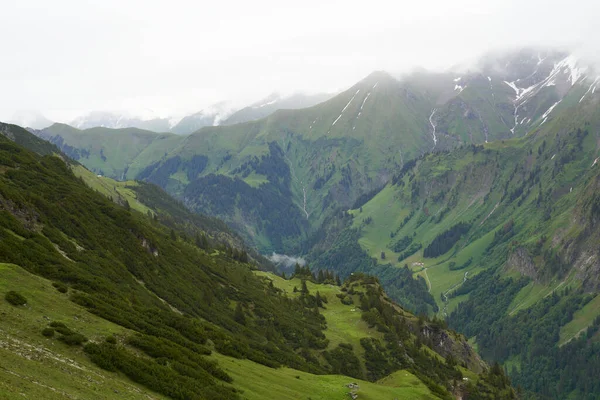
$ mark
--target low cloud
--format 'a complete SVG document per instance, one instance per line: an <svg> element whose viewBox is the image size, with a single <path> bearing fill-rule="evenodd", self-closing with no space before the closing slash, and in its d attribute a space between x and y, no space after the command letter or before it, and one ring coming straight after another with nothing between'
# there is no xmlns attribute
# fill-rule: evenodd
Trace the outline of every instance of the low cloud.
<svg viewBox="0 0 600 400"><path fill-rule="evenodd" d="M286 268L291 268L298 264L302 266L306 265L306 260L301 257L295 257L282 254L273 253L272 255L268 257L270 261L279 266Z"/></svg>

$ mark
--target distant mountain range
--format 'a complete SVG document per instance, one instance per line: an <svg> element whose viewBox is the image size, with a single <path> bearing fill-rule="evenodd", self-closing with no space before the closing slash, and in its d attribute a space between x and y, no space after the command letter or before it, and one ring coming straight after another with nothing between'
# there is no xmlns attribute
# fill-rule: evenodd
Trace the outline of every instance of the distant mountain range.
<svg viewBox="0 0 600 400"><path fill-rule="evenodd" d="M222 106L188 117L172 128L179 133L189 133L202 128L201 134L180 137L135 130L76 130L59 124L38 132L93 170L115 178L144 179L156 183L185 201L187 205L219 216L245 232L246 238L265 251L287 251L296 246L301 237L314 231L334 209L351 206L358 197L386 183L405 162L432 151L446 151L465 144L478 144L522 136L534 129L539 129L565 110L593 100L598 94L594 88L599 82L591 68L580 63L569 53L532 49L485 56L470 71L418 72L397 79L384 72L375 72L345 91L323 102L324 96L284 98L273 96L227 116ZM277 204L290 226L283 232L275 233L281 226L277 217L262 216L260 224L253 222L258 212L248 201L225 209L219 197L205 193L200 197L192 187L201 188L213 175L226 180L218 184L220 191L242 185L261 191L265 183L275 184L270 199L281 197ZM319 103L307 108L273 111L280 106L292 108ZM277 180L269 168L280 168ZM264 221L272 221L272 230L270 234ZM275 213L274 206L263 212Z"/></svg>
<svg viewBox="0 0 600 400"><path fill-rule="evenodd" d="M228 102L220 102L210 106L196 113L182 117L160 117L151 110L132 112L100 111L93 111L78 117L68 124L73 127L82 130L99 127L112 129L135 128L161 133L171 132L182 135L190 134L205 126L229 125L251 121L266 117L280 109L297 109L309 107L329 99L335 95L331 93L309 94L296 93L285 96L274 93L263 99L245 108L237 109ZM38 130L51 126L54 122L45 117L40 111L31 110L17 111L8 122L17 125Z"/></svg>
<svg viewBox="0 0 600 400"><path fill-rule="evenodd" d="M306 108L310 107L328 100L336 94L324 93L312 95L307 95L298 93L288 96L283 96L275 93L258 102L237 111L224 120L221 125L229 125L257 120L268 116L277 110L284 109L292 110Z"/></svg>
<svg viewBox="0 0 600 400"><path fill-rule="evenodd" d="M183 135L190 134L205 126L229 125L256 120L267 116L280 109L296 109L309 107L331 98L334 94L323 94L307 95L298 93L284 97L275 93L262 100L241 109L237 109L228 102L219 102L196 113L182 117L159 117L151 111L125 113L105 111L94 111L77 118L68 124L78 129L86 129L99 127L115 129L128 128L136 128L161 133L170 132ZM41 129L53 124L38 113L38 120L31 117L16 119L14 123L36 129ZM31 126L29 121L33 121L36 126Z"/></svg>

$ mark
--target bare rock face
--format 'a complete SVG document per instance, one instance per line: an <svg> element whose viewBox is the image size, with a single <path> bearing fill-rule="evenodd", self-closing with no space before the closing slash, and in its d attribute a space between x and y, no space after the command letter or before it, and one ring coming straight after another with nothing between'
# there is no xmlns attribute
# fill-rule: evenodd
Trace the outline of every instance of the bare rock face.
<svg viewBox="0 0 600 400"><path fill-rule="evenodd" d="M424 325L420 330L422 335L429 340L433 350L444 357L451 355L461 363L465 363L470 369L480 372L486 368L485 362L480 357L467 342L463 336L451 331L441 329L433 325Z"/></svg>
<svg viewBox="0 0 600 400"><path fill-rule="evenodd" d="M522 247L518 247L509 255L505 265L506 270L515 270L523 275L528 277L532 279L537 282L539 282L540 278L534 262L533 261L526 248Z"/></svg>

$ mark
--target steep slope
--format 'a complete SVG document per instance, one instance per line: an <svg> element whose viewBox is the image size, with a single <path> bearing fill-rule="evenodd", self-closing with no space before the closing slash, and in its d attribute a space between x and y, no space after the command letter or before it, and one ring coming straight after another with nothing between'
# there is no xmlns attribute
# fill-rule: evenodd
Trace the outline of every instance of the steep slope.
<svg viewBox="0 0 600 400"><path fill-rule="evenodd" d="M544 123L554 108L562 103L572 103L579 100L594 82L596 77L591 68L566 52L532 49L525 49L514 52L490 54L482 58L476 66L468 70L459 70L443 75L438 75L422 72L406 78L417 90L426 91L434 96L436 105L431 111L430 121L441 141L442 146L446 140L450 144L465 143L478 143L524 135L530 130Z"/></svg>
<svg viewBox="0 0 600 400"><path fill-rule="evenodd" d="M325 240L313 248L312 264L344 272L338 265L356 267L357 245L378 263L367 270L405 266L424 279L443 316L447 316L451 325L476 340L480 352L488 359L505 363L515 381L543 398L575 398L598 393L591 372L597 368L597 328L598 262L597 190L600 179L598 138L600 97L587 97L580 101L567 103L543 124L523 138L463 147L453 151L430 154L407 163L397 173L391 184L355 206L348 221L330 221ZM381 281L392 287L393 281Z"/></svg>
<svg viewBox="0 0 600 400"><path fill-rule="evenodd" d="M221 125L231 125L261 119L268 116L279 109L298 109L307 108L328 100L334 96L334 94L327 94L323 93L319 94L309 95L298 93L287 96L282 96L276 93L274 93L269 96L247 107L245 107L235 112L224 120Z"/></svg>
<svg viewBox="0 0 600 400"><path fill-rule="evenodd" d="M222 247L200 247L184 233L168 228L152 218L116 204L84 185L57 156L39 156L0 136L0 259L6 280L2 280L3 307L13 307L0 322L3 335L2 351L12 363L2 366L2 376L10 376L0 387L1 393L14 393L17 389L33 396L43 387L58 394L97 398L90 387L81 387L81 373L69 378L71 367L96 373L90 362L103 369L95 384L114 389L103 394L107 399L122 395L113 390L137 391L131 381L172 399L242 398L243 379L238 383L220 365L226 356L255 362L269 368L288 367L315 375L335 372L347 355L347 348L329 340L327 330L340 331L335 322L321 314L330 298L310 293L301 280L301 294L291 296L256 275L242 255ZM352 301L361 301L361 308L372 314L369 324L392 335L386 342L399 344L395 335L402 334L403 346L388 350L380 346L375 329L365 332L360 346L370 346L376 350L364 352L365 377L372 382L401 369L408 369L424 383L406 383L394 376L387 379L407 386L392 390L368 385L364 391L408 398L415 390L448 399L452 390L476 396L482 393L510 398L515 397L503 374L482 364L461 336L445 330L435 321L420 321L388 300L373 278L355 277L346 289ZM434 332L455 345L437 348L437 340L426 340ZM70 364L45 376L49 364L66 360ZM316 279L305 269L295 278ZM471 376L472 384L462 382L463 373ZM52 296L50 284L61 294ZM342 380L338 377L325 377L325 381ZM34 379L33 385L18 383ZM302 394L310 396L310 387Z"/></svg>
<svg viewBox="0 0 600 400"><path fill-rule="evenodd" d="M78 346L68 346L42 335L40 327L54 321L64 321L69 327L93 340L102 340L106 337L123 337L132 333L123 327L103 319L89 312L85 308L70 301L68 295L57 290L50 281L32 274L14 264L0 264L0 286L2 318L0 324L0 397L7 399L23 397L33 397L47 399L79 398L84 399L108 399L120 396L130 399L163 399L167 398L117 374L108 373L92 363L85 355ZM10 306L4 299L5 292L17 289L27 300L27 305L23 307Z"/></svg>
<svg viewBox="0 0 600 400"><path fill-rule="evenodd" d="M183 232L193 238L198 242L207 242L203 245L226 245L238 251L243 251L247 253L252 261L257 263L263 268L269 270L275 268L254 249L247 246L239 235L228 227L222 220L199 213L193 213L180 202L170 196L157 186L140 181L117 181L107 177L95 174L65 155L55 146L46 141L39 138L19 126L0 123L0 133L14 142L40 155L59 155L68 165L74 174L85 182L89 187L120 205L148 215L166 226Z"/></svg>
<svg viewBox="0 0 600 400"><path fill-rule="evenodd" d="M303 110L277 112L266 119L255 122L227 127L206 128L184 139L164 158L159 158L142 169L137 167L138 159L132 160L126 177L145 179L158 184L196 209L213 213L242 228L248 238L265 250L274 249L280 251L294 247L307 232L341 203L347 206L366 188L372 189L389 178L387 171L389 161L400 163L402 153L388 144L382 145L395 137L395 132L387 121L394 117L396 126L414 113L406 111L404 119L393 112L410 104L415 110L420 109L419 100L407 95L394 79L383 73L377 73L366 79L348 91L318 106ZM280 224L276 216L266 218L256 207L256 201L265 198L273 198L279 213L289 213L292 220L281 234L284 238L280 243L272 243L277 236L258 225L253 215L257 215L271 224ZM196 188L206 188L214 178L211 174L219 176L219 187L226 191L251 192L249 205L230 208L221 212L223 196L201 197ZM417 144L420 139L411 132L419 132L406 123L402 137ZM367 153L380 154L369 166L364 163L364 146L368 146ZM56 142L57 136L49 131L43 134ZM347 133L356 118L356 133ZM96 171L92 161L81 161ZM377 140L364 140L369 136L377 135ZM411 117L413 127L419 125L415 118ZM366 120L364 127L359 129L362 120ZM120 170L111 176L119 177ZM423 150L430 146L425 144Z"/></svg>
<svg viewBox="0 0 600 400"><path fill-rule="evenodd" d="M172 134L160 134L134 128L128 128L119 130L104 128L93 128L82 131L65 124L55 124L50 127L40 131L35 131L36 135L56 145L67 155L98 174L120 179L126 178L126 172L136 159L143 160L148 159L147 163L161 157L178 143L179 137Z"/></svg>
<svg viewBox="0 0 600 400"><path fill-rule="evenodd" d="M0 134L12 141L28 149L41 155L61 154L59 148L45 140L39 138L19 126L15 125L2 123L0 121Z"/></svg>
<svg viewBox="0 0 600 400"><path fill-rule="evenodd" d="M162 137L145 141L137 140L131 132L120 131L116 133L83 131L86 134L63 134L55 127L42 131L41 135L50 139L93 171L120 179L140 179L156 183L194 210L223 218L263 252L299 252L306 248L306 240L317 231L323 222L341 209L348 209L360 197L385 184L404 163L427 152L445 151L469 143L477 144L524 135L529 130L544 126L563 109L582 106L586 100L595 97L595 74L566 53L527 49L522 51L488 56L472 71L433 73L421 71L398 80L383 72L374 73L344 92L318 105L300 110L279 110L261 120L226 126L206 127L185 138ZM117 137L129 144L126 155L122 150L106 155L107 151L91 142L118 143Z"/></svg>

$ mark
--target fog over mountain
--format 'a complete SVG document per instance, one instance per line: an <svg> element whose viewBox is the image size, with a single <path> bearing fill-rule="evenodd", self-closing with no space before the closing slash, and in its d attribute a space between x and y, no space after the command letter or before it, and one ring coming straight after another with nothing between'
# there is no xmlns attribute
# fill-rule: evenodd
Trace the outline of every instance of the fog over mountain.
<svg viewBox="0 0 600 400"><path fill-rule="evenodd" d="M600 13L598 2L587 0L572 1L567 8L563 2L537 0L480 2L471 0L419 2L406 4L377 0L369 3L340 1L319 2L312 0L292 5L270 0L249 3L237 1L207 6L201 3L183 0L166 7L159 1L132 1L124 3L111 0L95 3L59 0L50 9L40 0L25 0L4 5L0 44L11 61L0 64L0 82L4 96L0 97L0 120L10 120L18 110L39 110L51 121L68 122L91 111L118 110L124 114L137 109L152 109L159 118L190 115L221 101L233 101L239 109L275 91L290 93L300 90L305 93L336 92L351 85L376 69L399 75L416 67L438 70L464 64L490 50L536 45L570 48L585 56L594 56L599 35L596 20Z"/></svg>

